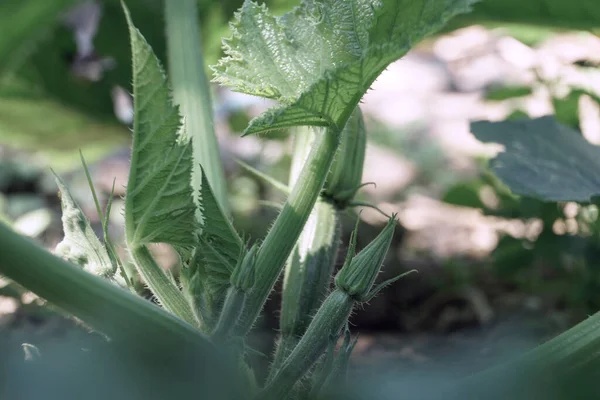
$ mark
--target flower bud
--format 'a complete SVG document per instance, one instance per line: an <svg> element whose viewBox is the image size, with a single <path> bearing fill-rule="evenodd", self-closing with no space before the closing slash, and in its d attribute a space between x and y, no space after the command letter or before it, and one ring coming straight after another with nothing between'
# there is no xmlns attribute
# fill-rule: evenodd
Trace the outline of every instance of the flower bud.
<svg viewBox="0 0 600 400"><path fill-rule="evenodd" d="M396 222L395 216L392 216L383 230L371 243L355 256L353 254L355 246L356 230L353 234L353 237L348 256L344 265L335 278L336 287L343 291L356 300L360 302L367 300L370 296L371 292L371 288L381 268L392 239Z"/></svg>
<svg viewBox="0 0 600 400"><path fill-rule="evenodd" d="M255 277L255 266L254 266L258 252L258 245L253 245L243 258L241 256L231 276L230 281L233 287L244 292L250 289L254 285Z"/></svg>
<svg viewBox="0 0 600 400"><path fill-rule="evenodd" d="M341 141L324 187L324 195L332 199L344 208L347 202L351 201L361 184L366 147L366 135L363 117L359 107L356 107L343 130L341 136Z"/></svg>

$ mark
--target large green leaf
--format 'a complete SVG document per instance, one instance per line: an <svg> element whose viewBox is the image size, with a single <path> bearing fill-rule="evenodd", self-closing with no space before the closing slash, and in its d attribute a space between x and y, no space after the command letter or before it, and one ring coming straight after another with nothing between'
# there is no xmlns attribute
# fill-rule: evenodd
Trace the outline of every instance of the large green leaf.
<svg viewBox="0 0 600 400"><path fill-rule="evenodd" d="M197 243L196 233L198 229L195 207L192 196L191 178L192 168L192 147L189 141L180 139L181 119L177 107L172 103L165 73L149 45L139 31L134 26L126 9L126 14L130 29L133 64L134 124L132 156L125 207L127 241L131 248L136 248L151 243L164 242L179 248L190 248Z"/></svg>
<svg viewBox="0 0 600 400"><path fill-rule="evenodd" d="M421 39L439 29L453 16L468 11L475 0L353 0L347 1L325 0L305 0L296 8L280 17L273 17L264 5L260 6L251 1L246 1L232 24L233 37L223 43L226 56L214 68L217 82L230 86L237 91L278 100L283 106L272 110L252 121L246 133L252 133L298 125L330 126L340 130L360 99L380 73L393 61L400 58Z"/></svg>
<svg viewBox="0 0 600 400"><path fill-rule="evenodd" d="M539 118L496 122L480 121L472 123L471 129L476 138L483 142L495 142L505 146L505 150L490 162L491 168L498 176L514 193L538 198L549 201L570 201L589 202L594 197L600 195L600 148L587 142L581 134L556 122L553 117L547 116Z"/></svg>

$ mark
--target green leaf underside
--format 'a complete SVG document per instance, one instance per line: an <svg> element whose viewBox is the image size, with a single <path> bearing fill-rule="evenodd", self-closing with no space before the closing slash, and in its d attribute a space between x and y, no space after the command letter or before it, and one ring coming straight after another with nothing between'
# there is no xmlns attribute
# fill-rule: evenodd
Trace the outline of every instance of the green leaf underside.
<svg viewBox="0 0 600 400"><path fill-rule="evenodd" d="M533 197L548 201L568 201L589 202L594 197L600 195L600 148L586 141L581 134L559 123L550 115L542 118L505 121L499 122L479 121L472 123L471 130L477 139L483 142L495 142L505 146L505 150L490 162L491 168L504 183L516 194Z"/></svg>
<svg viewBox="0 0 600 400"><path fill-rule="evenodd" d="M193 288L193 292L201 291L205 293L193 293L203 297L206 306L210 307L209 313L214 317L215 308L220 307L230 284L230 277L237 263L244 244L219 205L205 174L202 169L201 197L200 202L203 220L201 233L199 237L199 244L195 250L196 254L189 266L190 279L194 274L198 274L203 284L201 288Z"/></svg>
<svg viewBox="0 0 600 400"><path fill-rule="evenodd" d="M439 29L453 16L469 11L475 0L374 0L324 1L304 0L301 5L280 17L272 17L265 6L247 0L231 24L232 38L224 41L225 57L214 68L216 81L244 93L275 99L281 102L282 106L268 111L252 121L245 133L253 133L299 125L331 126L340 129L360 99L380 73L392 62L400 58L415 44L429 34Z"/></svg>
<svg viewBox="0 0 600 400"><path fill-rule="evenodd" d="M158 60L141 34L133 25L128 12L126 11L131 37L133 73L134 120L132 157L125 208L127 234L130 247L134 247L159 242L169 243L177 248L190 248L196 244L196 233L198 225L195 215L196 209L192 197L191 177L192 169L192 149L190 141L180 141L181 118L176 106L172 103L165 74Z"/></svg>
<svg viewBox="0 0 600 400"><path fill-rule="evenodd" d="M66 260L78 265L89 272L102 277L109 277L115 273L111 260L105 248L95 234L83 212L71 195L63 181L56 175L56 180L61 196L62 220L65 237L56 247L55 254Z"/></svg>

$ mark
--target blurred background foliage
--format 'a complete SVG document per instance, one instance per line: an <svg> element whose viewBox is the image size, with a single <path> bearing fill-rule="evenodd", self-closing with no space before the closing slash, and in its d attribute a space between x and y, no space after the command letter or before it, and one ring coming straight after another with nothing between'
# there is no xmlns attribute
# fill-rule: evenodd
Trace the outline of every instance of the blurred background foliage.
<svg viewBox="0 0 600 400"><path fill-rule="evenodd" d="M96 159L117 144L126 142L128 134L115 115L111 94L115 87L128 88L131 80L130 48L127 28L119 0L109 0L101 3L101 16L87 14L80 17L76 25L80 35L93 42L93 53L79 54L72 24L66 22L65 10L79 2L72 0L50 0L41 2L36 0L7 0L0 3L0 22L3 32L0 42L0 141L31 150L42 151L54 156L54 168L70 165L76 159L68 155L79 148L90 150L88 157ZM198 4L206 62L213 65L220 56L221 38L227 36L228 22L242 2L238 0L227 0L219 2L200 0ZM132 0L127 3L139 27L159 58L166 64L164 27L162 19L163 5L162 0ZM290 3L282 0L271 0L269 5L282 12L291 7ZM88 59L72 61L79 55Z"/></svg>

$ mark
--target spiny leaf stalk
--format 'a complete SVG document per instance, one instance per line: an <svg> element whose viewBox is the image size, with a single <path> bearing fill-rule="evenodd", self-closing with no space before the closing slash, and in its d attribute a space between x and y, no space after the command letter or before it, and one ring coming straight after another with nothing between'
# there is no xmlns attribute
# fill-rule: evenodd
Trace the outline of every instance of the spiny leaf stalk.
<svg viewBox="0 0 600 400"><path fill-rule="evenodd" d="M335 289L326 299L313 319L306 332L292 352L282 365L270 382L266 385L261 394L261 399L273 400L284 398L286 393L290 390L299 379L303 377L312 366L321 356L329 344L331 337L338 337L339 333L346 323L355 303L354 299L339 289Z"/></svg>
<svg viewBox="0 0 600 400"><path fill-rule="evenodd" d="M271 370L272 374L294 348L308 327L314 315L329 291L332 280L332 275L337 256L341 233L341 223L338 212L332 204L321 199L318 200L299 240L286 265L282 298L280 322L280 338Z"/></svg>
<svg viewBox="0 0 600 400"><path fill-rule="evenodd" d="M256 263L256 282L247 299L243 318L236 329L236 334L243 337L252 327L299 237L306 222L310 215L324 183L339 143L339 131L328 129L317 136L306 162L292 191L283 208L263 242L260 249Z"/></svg>
<svg viewBox="0 0 600 400"><path fill-rule="evenodd" d="M282 363L296 346L329 290L331 284L333 269L336 259L341 233L341 225L337 209L332 203L321 196L315 206L292 253L288 259L285 268L281 308L281 314L279 324L280 336L273 363L270 368L270 378L275 373ZM290 185L295 185L318 132L312 127L299 127L294 129L294 143L292 163L290 170ZM342 142L340 149L347 137L342 133Z"/></svg>

